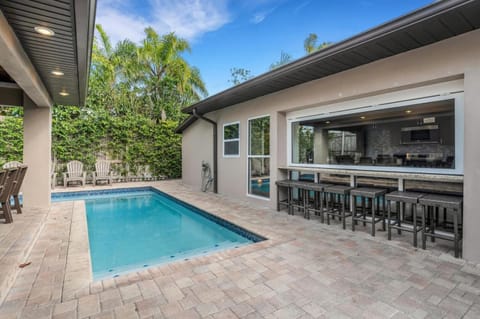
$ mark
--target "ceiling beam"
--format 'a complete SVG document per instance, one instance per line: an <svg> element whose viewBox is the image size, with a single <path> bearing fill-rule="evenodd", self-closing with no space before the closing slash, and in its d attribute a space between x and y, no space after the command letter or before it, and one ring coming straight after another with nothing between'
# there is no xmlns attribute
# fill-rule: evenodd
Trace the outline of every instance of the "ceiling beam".
<svg viewBox="0 0 480 319"><path fill-rule="evenodd" d="M8 82L4 82L0 81L0 88L18 89L20 89L20 88L16 83Z"/></svg>
<svg viewBox="0 0 480 319"><path fill-rule="evenodd" d="M2 12L0 10L0 65L37 106L42 107L51 107L53 104L52 99L36 70L23 48L20 42Z"/></svg>

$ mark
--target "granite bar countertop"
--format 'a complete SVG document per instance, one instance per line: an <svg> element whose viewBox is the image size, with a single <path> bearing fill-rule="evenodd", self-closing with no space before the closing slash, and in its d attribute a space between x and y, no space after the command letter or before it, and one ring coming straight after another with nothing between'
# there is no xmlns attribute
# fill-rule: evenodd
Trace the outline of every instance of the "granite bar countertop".
<svg viewBox="0 0 480 319"><path fill-rule="evenodd" d="M324 168L301 167L295 166L284 166L277 169L283 170L305 172L345 175L360 177L369 177L386 178L410 180L414 180L438 182L459 183L463 183L464 176L462 175L434 174L424 173L398 172L378 171L368 170L346 169Z"/></svg>

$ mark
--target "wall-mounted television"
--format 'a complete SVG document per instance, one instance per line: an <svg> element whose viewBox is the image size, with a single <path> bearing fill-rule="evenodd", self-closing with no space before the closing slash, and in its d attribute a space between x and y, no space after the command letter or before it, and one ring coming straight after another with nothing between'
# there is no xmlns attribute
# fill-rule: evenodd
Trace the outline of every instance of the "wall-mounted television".
<svg viewBox="0 0 480 319"><path fill-rule="evenodd" d="M412 144L433 143L440 143L440 130L438 125L422 125L424 126L407 127L401 128L401 144Z"/></svg>

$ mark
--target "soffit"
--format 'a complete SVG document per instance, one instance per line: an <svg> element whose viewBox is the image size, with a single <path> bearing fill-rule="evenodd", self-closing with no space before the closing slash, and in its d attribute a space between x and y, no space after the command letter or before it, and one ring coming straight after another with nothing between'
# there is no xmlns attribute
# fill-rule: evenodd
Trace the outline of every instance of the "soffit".
<svg viewBox="0 0 480 319"><path fill-rule="evenodd" d="M0 8L21 44L54 102L58 104L69 105L83 105L85 100L93 36L95 7L96 1L92 0L0 0ZM54 31L55 35L50 37L38 34L34 29L37 25L47 27ZM55 76L50 73L57 69L65 74L62 76ZM69 93L68 97L58 94L63 91Z"/></svg>

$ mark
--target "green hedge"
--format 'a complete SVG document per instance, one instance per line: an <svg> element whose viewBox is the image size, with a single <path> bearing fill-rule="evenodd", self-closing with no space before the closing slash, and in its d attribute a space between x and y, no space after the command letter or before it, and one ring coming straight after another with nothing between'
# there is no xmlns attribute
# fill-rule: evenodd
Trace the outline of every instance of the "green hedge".
<svg viewBox="0 0 480 319"><path fill-rule="evenodd" d="M23 154L23 117L18 114L11 114L9 111L0 121L0 165L3 165L3 163L16 160L21 161Z"/></svg>
<svg viewBox="0 0 480 319"><path fill-rule="evenodd" d="M93 170L96 159L106 155L110 158L122 161L124 165L122 172L126 174L127 164L131 172L135 172L138 166L148 165L152 173L157 176L161 175L173 178L181 177L181 137L174 131L179 122L167 120L158 123L139 114L131 115L112 116L101 110L95 110L70 106L54 106L52 120L52 152L58 163L65 163L71 160L78 160L84 163L87 170ZM23 145L23 120L21 116L7 116L0 123L0 133L2 137L0 141L0 164L14 160L22 161Z"/></svg>

